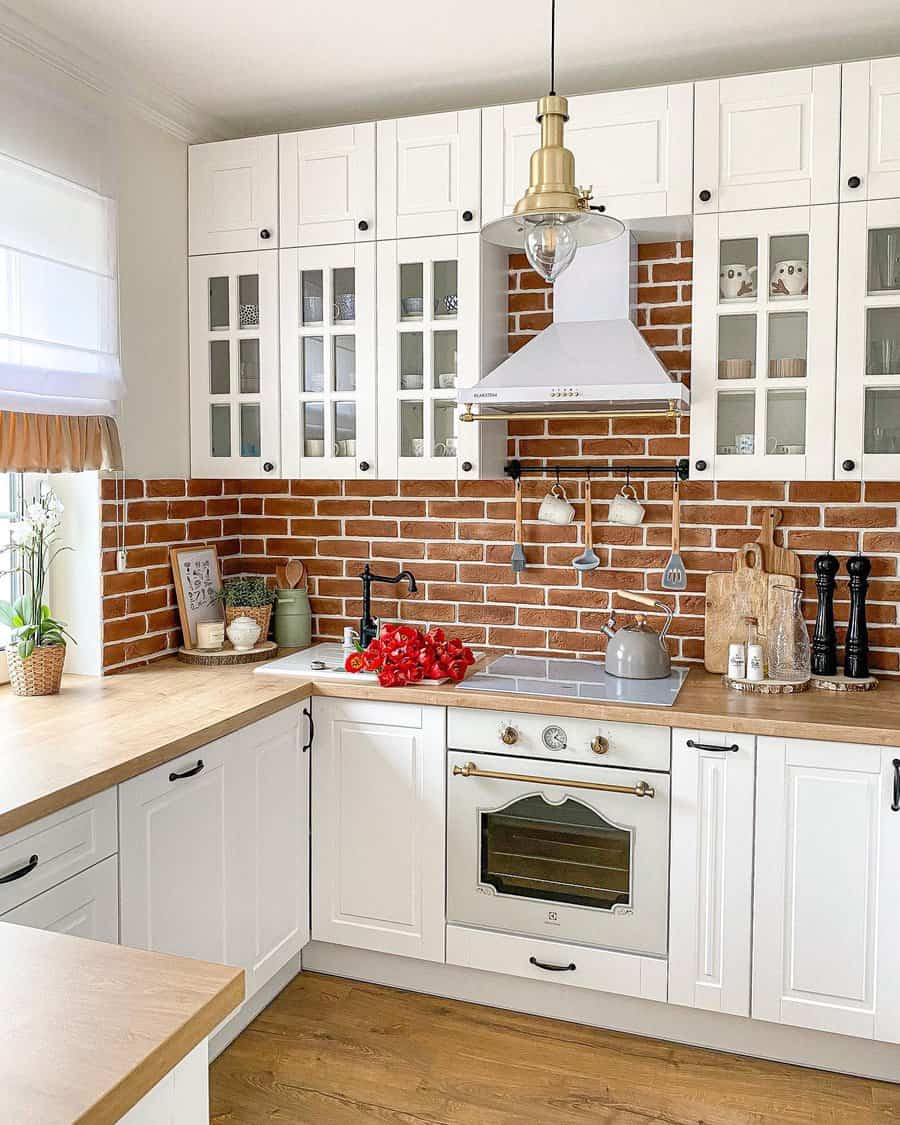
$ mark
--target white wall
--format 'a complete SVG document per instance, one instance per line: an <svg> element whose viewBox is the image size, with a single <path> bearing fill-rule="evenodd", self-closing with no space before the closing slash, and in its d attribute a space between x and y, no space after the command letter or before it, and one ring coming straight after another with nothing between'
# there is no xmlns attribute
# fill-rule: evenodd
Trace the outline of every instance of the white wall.
<svg viewBox="0 0 900 1125"><path fill-rule="evenodd" d="M88 86L9 43L0 43L0 151L115 197L118 205L121 356L127 396L120 424L127 473L136 476L186 476L189 465L187 298L186 241L187 221L185 144Z"/></svg>

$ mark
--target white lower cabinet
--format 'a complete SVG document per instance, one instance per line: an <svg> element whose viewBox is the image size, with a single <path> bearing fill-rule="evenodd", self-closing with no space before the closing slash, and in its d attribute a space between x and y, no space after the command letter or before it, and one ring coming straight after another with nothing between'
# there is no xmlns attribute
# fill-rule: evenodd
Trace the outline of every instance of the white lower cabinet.
<svg viewBox="0 0 900 1125"><path fill-rule="evenodd" d="M246 974L246 996L250 996L300 949L308 938L308 756L300 746L299 708L293 706L120 785L121 941L125 945L242 966Z"/></svg>
<svg viewBox="0 0 900 1125"><path fill-rule="evenodd" d="M750 979L755 736L674 729L672 751L671 874L670 890L669 1001L676 1004L746 1016L750 1015Z"/></svg>
<svg viewBox="0 0 900 1125"><path fill-rule="evenodd" d="M317 698L314 703L316 730L312 774L313 836L312 936L316 940L434 961L444 961L445 897L445 709L440 707Z"/></svg>
<svg viewBox="0 0 900 1125"><path fill-rule="evenodd" d="M118 863L117 856L113 855L0 916L3 922L117 944L119 939L118 884Z"/></svg>
<svg viewBox="0 0 900 1125"><path fill-rule="evenodd" d="M900 865L900 810L900 758L896 749L778 738L759 738L758 762L754 908L753 1017L790 1025L900 1043L900 977L896 965L896 951L900 942L900 899L895 882Z"/></svg>

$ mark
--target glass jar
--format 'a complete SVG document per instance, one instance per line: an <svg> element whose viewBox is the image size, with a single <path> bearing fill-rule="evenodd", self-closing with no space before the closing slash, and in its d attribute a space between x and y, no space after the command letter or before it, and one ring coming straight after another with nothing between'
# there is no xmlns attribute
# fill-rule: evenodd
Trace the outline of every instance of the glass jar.
<svg viewBox="0 0 900 1125"><path fill-rule="evenodd" d="M767 646L769 679L781 681L807 681L811 672L811 660L809 636L801 611L801 590L785 586L776 586L771 589L775 600L775 607L771 618Z"/></svg>

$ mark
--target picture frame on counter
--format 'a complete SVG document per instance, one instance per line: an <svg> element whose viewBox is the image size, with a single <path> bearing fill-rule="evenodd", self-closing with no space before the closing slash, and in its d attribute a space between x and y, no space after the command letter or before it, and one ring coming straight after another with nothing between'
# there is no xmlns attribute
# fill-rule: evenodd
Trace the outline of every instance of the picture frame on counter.
<svg viewBox="0 0 900 1125"><path fill-rule="evenodd" d="M170 558L173 574L178 610L185 646L193 648L197 643L197 625L203 622L224 622L224 610L221 597L222 581L218 555L215 545L170 548Z"/></svg>

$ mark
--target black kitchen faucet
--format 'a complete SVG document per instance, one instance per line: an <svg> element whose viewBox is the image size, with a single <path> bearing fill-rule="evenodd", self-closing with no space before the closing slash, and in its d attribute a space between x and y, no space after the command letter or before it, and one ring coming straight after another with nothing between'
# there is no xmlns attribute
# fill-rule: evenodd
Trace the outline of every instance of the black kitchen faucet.
<svg viewBox="0 0 900 1125"><path fill-rule="evenodd" d="M363 586L363 597L362 614L359 633L360 643L364 649L377 635L377 626L371 615L371 583L376 582L396 584L405 579L408 583L408 589L410 593L414 593L418 590L414 575L407 569L392 577L379 575L371 571L370 566L366 564L360 576Z"/></svg>

